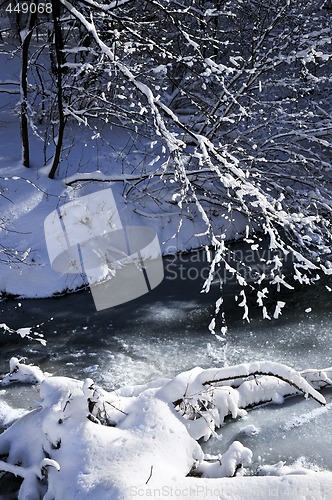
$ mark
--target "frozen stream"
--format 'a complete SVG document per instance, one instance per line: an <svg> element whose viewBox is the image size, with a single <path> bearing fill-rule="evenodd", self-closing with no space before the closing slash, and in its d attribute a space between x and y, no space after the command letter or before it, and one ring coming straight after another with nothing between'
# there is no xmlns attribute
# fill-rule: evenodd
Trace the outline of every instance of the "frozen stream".
<svg viewBox="0 0 332 500"><path fill-rule="evenodd" d="M214 310L213 299L218 297L217 286L211 295L199 294L201 283L193 270L190 275L185 271L174 280L175 263L171 259L165 261L166 278L160 286L144 297L112 309L96 312L89 292L80 292L69 296L43 300L9 301L1 303L1 323L6 323L10 328L33 327L33 331L44 334L48 344L44 347L36 341L30 341L15 334L0 334L1 353L0 370L2 374L8 372L8 361L12 355L27 357L27 362L38 364L42 369L55 375L64 375L82 379L89 376L106 389L110 389L129 384L137 384L161 377L171 377L180 372L198 365L205 367L267 359L285 363L298 370L309 368L324 368L332 365L332 316L331 305L332 295L323 284L300 291L289 293L283 298L287 303L280 318L272 321L262 320L260 311L256 311L250 324L239 319L241 312L230 297L232 290L230 286L226 307L230 314L226 348L211 335L207 328ZM292 397L282 406L270 405L251 411L246 418L231 422L221 429L222 439L212 438L206 445L206 452L216 454L224 451L235 438L254 452L253 474L260 464L272 464L282 460L289 464L302 457L315 466L332 470L332 458L331 407L318 407L315 401ZM38 397L34 387L11 386L0 391L0 427L14 416L9 408L33 408ZM260 431L255 435L249 435L242 430L251 423ZM332 400L332 391L324 394L329 404ZM193 262L189 262L183 267L188 271Z"/></svg>

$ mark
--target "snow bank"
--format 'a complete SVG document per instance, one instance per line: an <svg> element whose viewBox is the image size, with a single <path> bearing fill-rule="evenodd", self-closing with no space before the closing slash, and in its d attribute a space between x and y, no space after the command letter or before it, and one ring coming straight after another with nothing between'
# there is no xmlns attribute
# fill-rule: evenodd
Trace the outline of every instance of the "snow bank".
<svg viewBox="0 0 332 500"><path fill-rule="evenodd" d="M305 469L298 463L295 468L283 464L262 468L260 477L244 477L253 452L235 440L224 453L217 456L205 456L197 440L202 437L207 439L214 433L214 429L223 425L226 416L241 417L252 403L266 403L279 391L281 397L303 391L324 405L324 399L310 384L308 379L314 377L317 386L330 378L330 370L306 372L307 381L298 373L284 365L266 362L235 366L216 370L196 368L172 379L106 392L89 378L83 381L62 377L43 376L37 367L23 365L14 357L10 362L11 371L3 380L10 381L12 370L20 374L21 381L35 383L39 377L40 400L38 407L20 418L0 435L0 454L7 460L0 462L0 468L23 478L18 499L91 499L95 500L145 498L227 498L242 499L275 497L284 499L288 495L295 499L308 498L325 499L332 486L332 474Z"/></svg>

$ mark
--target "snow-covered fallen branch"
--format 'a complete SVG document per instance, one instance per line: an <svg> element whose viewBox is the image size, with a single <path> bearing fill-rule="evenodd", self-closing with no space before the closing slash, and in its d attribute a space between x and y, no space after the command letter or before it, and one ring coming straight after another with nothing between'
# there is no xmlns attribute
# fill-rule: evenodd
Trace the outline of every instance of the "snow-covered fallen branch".
<svg viewBox="0 0 332 500"><path fill-rule="evenodd" d="M36 384L42 382L46 375L41 371L39 367L31 365L24 364L24 359L20 359L20 360L16 357L12 357L9 364L10 366L10 372L3 377L0 381L0 385L4 386L8 385L12 383L19 383Z"/></svg>
<svg viewBox="0 0 332 500"><path fill-rule="evenodd" d="M17 380L35 382L26 371L28 367L40 381L40 399L38 408L20 418L0 435L0 454L6 461L0 462L0 469L23 478L18 499L33 498L56 499L128 499L137 494L158 497L157 491L178 486L197 489L209 486L209 481L215 481L212 487L233 492L231 498L245 498L237 495L243 484L232 478L232 483L224 483L225 479L243 475L252 458L252 451L235 440L219 457L205 456L198 441L202 437L207 440L230 414L234 419L243 416L251 406L272 401L281 403L284 396L301 392L311 396L324 405L325 399L314 389L331 385L332 369L306 371L301 374L284 365L270 362L252 363L218 369L197 368L180 374L172 380L159 380L140 386L129 386L108 392L99 387L90 378L83 381L62 377L43 377L37 367L23 365L15 358L10 361L10 378L13 371L24 374ZM254 478L251 486L266 492L277 479L265 476ZM327 484L332 484L332 474L309 473L318 486L320 476ZM277 475L270 469L264 473Z"/></svg>

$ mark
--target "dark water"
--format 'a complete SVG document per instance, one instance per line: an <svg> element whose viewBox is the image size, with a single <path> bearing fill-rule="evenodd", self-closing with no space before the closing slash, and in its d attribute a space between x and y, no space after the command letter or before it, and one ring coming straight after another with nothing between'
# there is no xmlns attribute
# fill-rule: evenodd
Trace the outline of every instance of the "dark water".
<svg viewBox="0 0 332 500"><path fill-rule="evenodd" d="M43 335L48 345L43 346L36 340L30 341L16 334L0 333L0 373L7 373L10 356L25 356L29 362L37 364L44 370L53 373L83 378L88 372L109 388L127 383L140 383L158 376L172 376L178 372L196 365L209 366L213 363L235 363L267 358L286 363L297 369L330 366L332 358L331 330L332 318L332 294L323 283L293 291L285 290L281 295L271 294L269 312L272 317L276 300L284 300L286 304L279 319L263 320L261 312L256 303L256 295L248 295L248 302L251 307L251 323L242 320L243 309L238 307L233 295L241 290L232 283L227 283L224 289L224 309L226 313L228 329L224 342L218 342L207 328L214 314L214 302L221 295L218 283L212 285L210 293L200 293L203 281L200 277L206 275L207 262L198 261L193 253L177 259L171 257L164 261L165 279L158 287L142 297L116 307L97 312L89 290L51 299L7 301L0 303L0 321L13 329L32 326L32 332Z"/></svg>
<svg viewBox="0 0 332 500"><path fill-rule="evenodd" d="M285 363L299 370L307 368L324 368L332 365L332 293L327 290L326 283L285 293L278 299L287 302L278 320L262 320L261 312L255 305L255 296L247 297L252 306L252 320L249 324L241 319L242 310L236 304L233 297L236 287L233 282L225 287L225 308L229 325L225 342L218 341L207 329L214 312L214 302L220 295L219 285L215 284L209 294L199 293L203 282L199 276L206 276L206 262L196 262L192 254L176 259L164 259L166 278L156 289L136 300L101 312L96 311L89 290L62 297L41 300L5 301L0 304L1 316L0 323L6 323L11 328L33 327L32 331L43 335L48 344L44 347L36 340L30 341L16 334L0 333L0 373L7 373L10 356L27 357L27 362L39 365L42 369L55 375L64 375L82 379L89 376L108 390L124 385L142 383L158 377L171 377L179 372L198 365L205 367L267 359ZM222 428L223 440L211 439L205 450L212 453L222 453L233 439L238 439L254 451L253 471L261 464L285 460L288 464L301 456L320 467L332 470L332 434L330 430L330 408L317 413L317 403L294 398L281 407L269 406L252 411L247 418L229 424ZM0 401L6 402L12 408L34 408L36 395L32 387L13 386L0 391ZM253 424L261 430L257 436L248 436L241 431L247 424ZM303 416L301 425L294 420L297 415ZM331 393L327 391L326 398L332 402ZM312 415L306 421L304 416Z"/></svg>

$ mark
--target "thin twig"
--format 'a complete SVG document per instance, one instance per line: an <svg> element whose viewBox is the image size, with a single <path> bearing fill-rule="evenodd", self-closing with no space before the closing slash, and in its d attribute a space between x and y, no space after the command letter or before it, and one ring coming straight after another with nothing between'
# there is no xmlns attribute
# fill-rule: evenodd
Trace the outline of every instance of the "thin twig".
<svg viewBox="0 0 332 500"><path fill-rule="evenodd" d="M153 469L153 465L151 465L150 473L148 478L146 482L145 481L145 485L146 483L147 485L150 480L152 476Z"/></svg>

